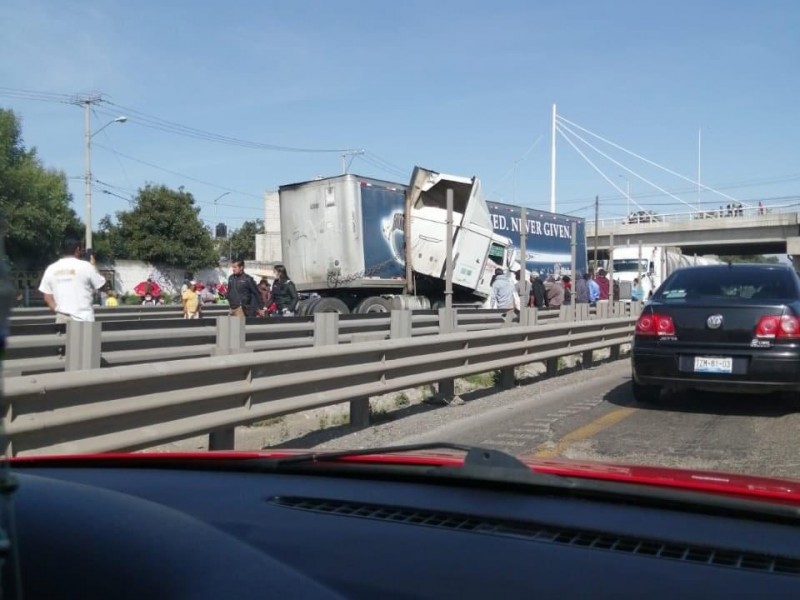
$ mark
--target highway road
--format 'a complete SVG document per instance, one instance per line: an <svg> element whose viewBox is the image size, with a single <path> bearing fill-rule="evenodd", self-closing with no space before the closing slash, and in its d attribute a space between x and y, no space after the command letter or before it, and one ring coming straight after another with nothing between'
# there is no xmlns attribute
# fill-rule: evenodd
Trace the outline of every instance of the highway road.
<svg viewBox="0 0 800 600"><path fill-rule="evenodd" d="M800 401L781 397L717 395L702 393L685 393L664 396L658 405L637 404L632 397L629 360L622 360L468 401L463 406L442 408L401 419L326 443L322 447L365 447L397 443L412 443L444 440L495 448L515 454L670 466L776 476L800 479Z"/></svg>

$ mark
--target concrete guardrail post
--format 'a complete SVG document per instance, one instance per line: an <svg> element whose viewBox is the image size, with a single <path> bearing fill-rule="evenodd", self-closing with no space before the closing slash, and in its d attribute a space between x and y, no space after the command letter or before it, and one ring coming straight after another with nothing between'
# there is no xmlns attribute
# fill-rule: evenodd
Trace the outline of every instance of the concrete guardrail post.
<svg viewBox="0 0 800 600"><path fill-rule="evenodd" d="M558 372L558 364L559 358L555 356L554 358L550 358L545 361L546 369L546 374L548 378L557 376Z"/></svg>
<svg viewBox="0 0 800 600"><path fill-rule="evenodd" d="M213 352L215 356L224 356L242 353L247 351L245 344L246 338L245 319L240 317L222 316L216 319L216 345ZM235 427L231 427L209 432L208 447L210 451L235 449Z"/></svg>
<svg viewBox="0 0 800 600"><path fill-rule="evenodd" d="M537 318L537 309L533 307L522 307L520 311L519 320L520 326L532 326L536 324Z"/></svg>
<svg viewBox="0 0 800 600"><path fill-rule="evenodd" d="M339 343L339 313L314 313L313 333L314 341L314 346L335 345ZM365 427L369 425L370 421L370 406L369 397L353 399L349 403L349 421L351 426L358 427Z"/></svg>
<svg viewBox="0 0 800 600"><path fill-rule="evenodd" d="M447 334L457 331L457 311L452 308L439 308L439 334ZM437 385L438 389L438 393L442 400L449 403L455 396L455 380L451 378L450 379L440 380Z"/></svg>
<svg viewBox="0 0 800 600"><path fill-rule="evenodd" d="M69 321L66 326L65 371L71 371L97 369L101 367L101 340L102 324L96 321L90 322Z"/></svg>
<svg viewBox="0 0 800 600"><path fill-rule="evenodd" d="M576 321L585 321L590 319L590 307L588 303L578 303L575 308L575 317Z"/></svg>
<svg viewBox="0 0 800 600"><path fill-rule="evenodd" d="M227 355L236 354L248 351L245 344L246 340L246 336L245 319L240 317L221 316L216 319L216 346L214 350L214 355L222 356Z"/></svg>
<svg viewBox="0 0 800 600"><path fill-rule="evenodd" d="M392 310L390 320L390 338L395 339L408 338L412 336L412 312L409 310Z"/></svg>

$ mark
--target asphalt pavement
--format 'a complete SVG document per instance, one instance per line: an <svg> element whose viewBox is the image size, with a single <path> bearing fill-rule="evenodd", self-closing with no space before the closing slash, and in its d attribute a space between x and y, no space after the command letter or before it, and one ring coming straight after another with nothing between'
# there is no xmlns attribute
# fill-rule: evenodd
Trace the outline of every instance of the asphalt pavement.
<svg viewBox="0 0 800 600"><path fill-rule="evenodd" d="M530 455L715 470L800 479L800 400L778 396L756 396L698 393L665 394L657 405L637 404L632 396L629 360L621 360L591 370L574 382L564 377L561 385L542 394L534 394L535 383L528 394L515 401L467 418L455 419L432 430L398 439L395 443L410 443L445 440L500 449L516 455ZM524 393L524 387L508 393Z"/></svg>

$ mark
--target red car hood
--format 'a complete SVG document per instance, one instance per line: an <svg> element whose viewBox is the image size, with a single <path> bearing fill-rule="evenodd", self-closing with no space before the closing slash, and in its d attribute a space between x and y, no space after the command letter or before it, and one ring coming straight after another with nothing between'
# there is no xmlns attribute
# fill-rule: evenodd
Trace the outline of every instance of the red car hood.
<svg viewBox="0 0 800 600"><path fill-rule="evenodd" d="M604 481L611 481L664 487L800 506L800 480L783 479L707 471L564 459L545 459L520 456L521 460L537 473ZM27 464L69 462L72 467L76 462L96 466L100 463L117 464L131 461L156 463L179 460L188 460L200 462L220 460L287 457L319 451L309 450L282 450L278 451L240 452L146 453L119 453L17 457L10 459L11 465L23 466ZM341 462L379 464L433 466L458 466L463 464L463 453L449 450L429 451L424 452L359 455L339 458Z"/></svg>

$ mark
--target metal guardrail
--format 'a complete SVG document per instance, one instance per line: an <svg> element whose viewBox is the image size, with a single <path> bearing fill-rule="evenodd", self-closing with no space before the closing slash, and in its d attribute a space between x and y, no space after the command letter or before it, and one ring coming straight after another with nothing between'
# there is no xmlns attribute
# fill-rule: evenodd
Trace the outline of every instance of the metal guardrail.
<svg viewBox="0 0 800 600"><path fill-rule="evenodd" d="M121 305L117 307L94 307L96 321L144 321L182 318L184 309L179 305L150 306L132 305ZM19 325L52 324L54 320L53 313L46 308L17 308L13 310L10 319L10 324L12 328ZM201 309L205 316L223 316L228 314L230 310L228 305L218 304L204 304Z"/></svg>
<svg viewBox="0 0 800 600"><path fill-rule="evenodd" d="M52 313L47 323L12 323L2 370L6 377L87 368L82 360L88 356L98 356L95 368L192 358L208 357L215 353L218 345L216 318L207 317L198 320L168 319L133 321L96 321L100 331L98 340L93 336L70 339L67 326L53 324ZM313 346L313 316L278 319L247 319L246 348L255 351L285 350ZM373 313L366 315L344 315L339 320L339 339L341 343L388 338L390 333L390 318L388 313ZM468 331L500 327L506 324L503 310L472 310L457 311L459 329ZM437 311L414 311L412 329L413 336L438 334L439 317ZM559 318L559 311L540 311L538 319L542 321Z"/></svg>
<svg viewBox="0 0 800 600"><path fill-rule="evenodd" d="M7 454L104 452L142 449L175 440L208 433L210 449L234 448L234 427L269 418L349 401L352 415L369 411L369 397L438 382L440 391L450 389L454 378L500 369L504 387L514 384L514 366L543 361L554 375L559 357L582 353L585 365L592 362L592 351L610 347L618 357L620 345L630 342L639 305L619 303L612 308L618 316L535 325L519 324L492 330L446 333L435 336L411 337L410 311L394 311L391 316L392 339L349 344L335 344L340 321L337 314L315 315L315 347L285 352L251 353L233 343L228 348L230 355L4 379L7 430L3 449ZM237 318L219 319L228 340L244 340L245 323ZM523 323L530 322L529 309L523 311ZM443 332L448 330L447 318L439 321Z"/></svg>

